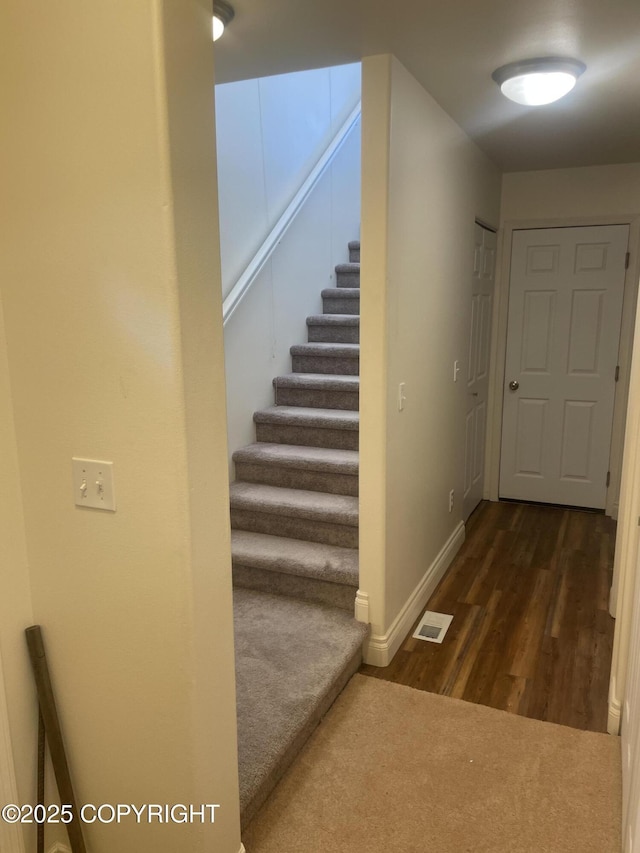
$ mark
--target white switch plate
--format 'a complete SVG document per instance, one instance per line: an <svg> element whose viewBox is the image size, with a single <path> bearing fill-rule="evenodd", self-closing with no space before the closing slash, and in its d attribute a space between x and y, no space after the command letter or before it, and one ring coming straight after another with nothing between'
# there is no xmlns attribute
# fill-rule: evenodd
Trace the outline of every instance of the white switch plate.
<svg viewBox="0 0 640 853"><path fill-rule="evenodd" d="M398 396L398 410L403 411L406 400L405 389L405 382L399 383Z"/></svg>
<svg viewBox="0 0 640 853"><path fill-rule="evenodd" d="M460 371L459 361L455 359L454 363L453 372L453 381L457 383L459 373Z"/></svg>
<svg viewBox="0 0 640 853"><path fill-rule="evenodd" d="M103 461L72 458L74 501L77 506L113 511L116 510L115 494L113 479L113 463L109 461Z"/></svg>

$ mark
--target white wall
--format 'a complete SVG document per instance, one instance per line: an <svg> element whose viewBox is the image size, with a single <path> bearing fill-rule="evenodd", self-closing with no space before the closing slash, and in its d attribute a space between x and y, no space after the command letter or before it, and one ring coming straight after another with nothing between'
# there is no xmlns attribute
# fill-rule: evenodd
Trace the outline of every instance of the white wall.
<svg viewBox="0 0 640 853"><path fill-rule="evenodd" d="M221 238L224 286L229 290L360 98L360 64L216 86L219 153ZM322 312L321 289L335 286L334 265L348 260L348 242L360 236L360 127L358 122L225 327L229 453L256 440L252 412L274 404L272 378L291 372L290 345L307 342L306 316Z"/></svg>
<svg viewBox="0 0 640 853"><path fill-rule="evenodd" d="M240 849L220 281L217 229L210 3L199 0L155 0L142 4L120 0L96 6L64 0L51 7L9 0L0 13L6 43L0 59L0 94L5 118L0 270L18 462L8 440L9 507L0 503L0 524L18 513L21 490L34 620L42 625L79 802L221 803L215 825L93 825L85 828L92 853L190 850L235 853ZM72 455L114 460L117 513L77 509L72 502L70 467ZM19 621L32 619L26 599L25 559L18 520L12 552L18 613L1 626L2 661L13 660ZM14 754L20 779L33 773L32 755L33 710L16 730ZM15 715L28 699L24 661L14 660L7 675ZM8 390L0 361L2 416L9 412Z"/></svg>
<svg viewBox="0 0 640 853"><path fill-rule="evenodd" d="M230 83L216 86L216 117L219 175L219 198L223 294L225 298L361 96L360 63L348 65Z"/></svg>
<svg viewBox="0 0 640 853"><path fill-rule="evenodd" d="M609 732L617 735L621 721L623 808L622 835L624 853L637 852L640 841L640 587L638 580L640 568L640 539L636 522L640 513L640 350L636 347L633 358L631 390L629 400L624 455L624 478L622 495L625 531L623 535L618 534L616 545L616 561L624 568L620 579L612 671L609 695ZM640 312L636 319L636 336L640 335Z"/></svg>
<svg viewBox="0 0 640 853"><path fill-rule="evenodd" d="M604 216L637 215L640 210L640 163L636 163L529 172L509 173L503 175L501 217L502 222L513 220L534 220L582 218L592 216Z"/></svg>
<svg viewBox="0 0 640 853"><path fill-rule="evenodd" d="M475 218L497 225L499 217L500 174L396 58L385 55L363 60L363 161L361 407L360 587L368 594L373 635L367 656L371 663L382 663L393 653L463 538L462 512L465 382L453 383L453 360L464 363L467 353ZM405 410L397 410L398 383L405 382ZM448 512L448 493L453 488L457 496L453 513Z"/></svg>

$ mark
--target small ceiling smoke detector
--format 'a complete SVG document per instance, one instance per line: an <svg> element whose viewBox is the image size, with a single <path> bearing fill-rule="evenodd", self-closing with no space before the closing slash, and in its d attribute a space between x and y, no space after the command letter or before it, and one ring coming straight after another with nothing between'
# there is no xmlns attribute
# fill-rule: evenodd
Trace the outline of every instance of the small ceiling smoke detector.
<svg viewBox="0 0 640 853"><path fill-rule="evenodd" d="M493 72L492 77L506 97L519 104L527 106L536 106L548 104L560 99L573 89L579 76L585 71L587 65L575 59L558 57L544 57L510 63L499 68Z"/></svg>
<svg viewBox="0 0 640 853"><path fill-rule="evenodd" d="M232 6L222 0L216 0L213 4L213 40L215 41L221 37L224 32L225 28L233 18L235 13Z"/></svg>

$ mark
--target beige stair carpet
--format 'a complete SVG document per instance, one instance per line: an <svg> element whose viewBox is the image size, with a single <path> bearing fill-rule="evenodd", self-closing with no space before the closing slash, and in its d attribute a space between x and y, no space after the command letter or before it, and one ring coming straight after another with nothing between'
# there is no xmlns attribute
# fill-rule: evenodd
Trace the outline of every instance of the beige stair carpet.
<svg viewBox="0 0 640 853"><path fill-rule="evenodd" d="M519 717L500 711L362 676L356 675L242 838L248 853L503 853L620 853L621 804L619 739Z"/></svg>

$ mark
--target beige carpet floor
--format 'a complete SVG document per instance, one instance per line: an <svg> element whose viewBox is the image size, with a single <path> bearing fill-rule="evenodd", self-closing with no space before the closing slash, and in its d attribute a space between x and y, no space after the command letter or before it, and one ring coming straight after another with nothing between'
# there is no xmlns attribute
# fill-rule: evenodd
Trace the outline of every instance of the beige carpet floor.
<svg viewBox="0 0 640 853"><path fill-rule="evenodd" d="M620 739L531 720L477 705L362 676L355 676L242 838L248 853L423 853L620 853Z"/></svg>

